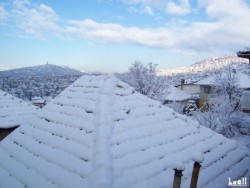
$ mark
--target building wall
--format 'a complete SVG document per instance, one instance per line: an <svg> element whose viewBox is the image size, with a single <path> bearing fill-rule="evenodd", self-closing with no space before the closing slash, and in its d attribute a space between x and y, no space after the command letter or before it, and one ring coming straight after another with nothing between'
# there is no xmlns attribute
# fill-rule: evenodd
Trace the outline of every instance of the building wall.
<svg viewBox="0 0 250 188"><path fill-rule="evenodd" d="M199 103L199 108L202 110L206 110L206 108L204 108L206 103L208 102L208 99L212 97L215 93L214 89L213 88L213 87L205 85L200 85L199 88L200 86L199 98L200 96Z"/></svg>
<svg viewBox="0 0 250 188"><path fill-rule="evenodd" d="M209 101L206 99L199 99L198 104L198 108L202 110L200 111L206 111L207 110L206 103Z"/></svg>
<svg viewBox="0 0 250 188"><path fill-rule="evenodd" d="M192 95L193 94L198 94L200 91L200 86L198 85L186 84L188 85L179 85L178 88Z"/></svg>
<svg viewBox="0 0 250 188"><path fill-rule="evenodd" d="M241 107L242 111L246 113L250 113L250 91L244 91L244 92L241 99Z"/></svg>
<svg viewBox="0 0 250 188"><path fill-rule="evenodd" d="M200 85L200 90L199 94L200 98L208 99L209 98L213 97L216 93L214 88L210 86L208 86Z"/></svg>

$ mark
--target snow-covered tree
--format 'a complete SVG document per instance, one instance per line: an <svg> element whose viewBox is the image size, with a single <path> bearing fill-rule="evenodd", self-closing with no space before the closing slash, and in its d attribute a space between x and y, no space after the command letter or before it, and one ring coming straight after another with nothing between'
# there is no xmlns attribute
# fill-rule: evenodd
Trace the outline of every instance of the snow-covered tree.
<svg viewBox="0 0 250 188"><path fill-rule="evenodd" d="M220 71L218 71L216 75L216 79L214 83L214 87L217 94L218 95L227 95L230 103L235 103L239 102L241 90L238 88L238 85L239 79L236 73L236 72L237 71L230 66L225 69L226 70Z"/></svg>
<svg viewBox="0 0 250 188"><path fill-rule="evenodd" d="M186 116L191 116L194 112L194 111L198 110L198 108L195 100L189 100L187 104L183 109L182 113L188 115Z"/></svg>
<svg viewBox="0 0 250 188"><path fill-rule="evenodd" d="M136 61L129 67L129 71L127 73L118 75L119 78L130 85L135 88L135 90L139 92L152 98L161 100L162 96L161 96L164 92L166 85L166 77L161 76L157 76L157 64L149 63L145 64L140 61Z"/></svg>
<svg viewBox="0 0 250 188"><path fill-rule="evenodd" d="M238 113L239 112L235 111L235 107L233 103L231 103L229 98L228 95L223 95L210 99L208 106L209 106L209 110L205 112L198 111L193 113L194 117L203 125L214 130L219 133L222 134L227 137L232 137L239 133L239 128L237 125L237 121L239 120Z"/></svg>
<svg viewBox="0 0 250 188"><path fill-rule="evenodd" d="M165 104L167 106L175 110L176 112L183 113L184 104L183 103L172 101L174 102L172 102Z"/></svg>
<svg viewBox="0 0 250 188"><path fill-rule="evenodd" d="M238 87L238 78L236 72L230 67L229 67L223 71L218 72L216 76L215 84L214 88L216 92L213 97L210 98L207 104L208 110L204 112L198 111L193 113L194 117L203 125L210 128L223 135L227 137L232 137L238 134L240 129L239 125L240 117L237 107L239 103L241 91Z"/></svg>

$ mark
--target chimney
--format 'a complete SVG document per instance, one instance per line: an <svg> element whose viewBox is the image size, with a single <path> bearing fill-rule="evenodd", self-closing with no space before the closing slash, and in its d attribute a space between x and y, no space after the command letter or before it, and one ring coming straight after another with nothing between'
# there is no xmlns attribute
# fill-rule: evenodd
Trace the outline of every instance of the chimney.
<svg viewBox="0 0 250 188"><path fill-rule="evenodd" d="M201 165L199 162L195 162L193 166L192 178L191 179L190 188L197 188L197 186L199 174L200 169Z"/></svg>
<svg viewBox="0 0 250 188"><path fill-rule="evenodd" d="M199 173L201 166L202 161L203 163L204 158L203 154L199 152L195 152L193 155L193 160L194 162L192 175L190 184L190 188L197 188Z"/></svg>
<svg viewBox="0 0 250 188"><path fill-rule="evenodd" d="M174 177L173 188L180 188L181 184L181 178L183 174L182 175L182 170L174 169L175 173Z"/></svg>
<svg viewBox="0 0 250 188"><path fill-rule="evenodd" d="M182 172L185 170L185 166L184 165L182 162L176 161L176 165L175 163L176 168L174 168L175 173L174 175L173 188L180 188L181 186L181 177L183 176Z"/></svg>
<svg viewBox="0 0 250 188"><path fill-rule="evenodd" d="M183 90L183 87L185 83L185 79L181 79L181 90Z"/></svg>

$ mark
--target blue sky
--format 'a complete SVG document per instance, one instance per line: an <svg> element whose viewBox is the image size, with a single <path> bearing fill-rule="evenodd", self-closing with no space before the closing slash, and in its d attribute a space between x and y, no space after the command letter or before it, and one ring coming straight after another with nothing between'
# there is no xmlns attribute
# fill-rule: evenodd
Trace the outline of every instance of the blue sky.
<svg viewBox="0 0 250 188"><path fill-rule="evenodd" d="M126 71L130 64L137 60L156 63L159 68L166 68L186 66L209 57L231 54L250 45L250 24L249 20L250 14L250 0L125 0L12 0L0 0L0 69L39 65L48 63L66 66L86 71L119 72Z"/></svg>

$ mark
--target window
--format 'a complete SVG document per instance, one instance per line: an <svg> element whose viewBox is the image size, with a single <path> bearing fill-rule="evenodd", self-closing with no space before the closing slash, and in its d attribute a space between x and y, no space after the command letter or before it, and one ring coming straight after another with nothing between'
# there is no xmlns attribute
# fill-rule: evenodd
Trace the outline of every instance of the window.
<svg viewBox="0 0 250 188"><path fill-rule="evenodd" d="M211 91L211 87L209 86L204 86L204 93L210 93Z"/></svg>

